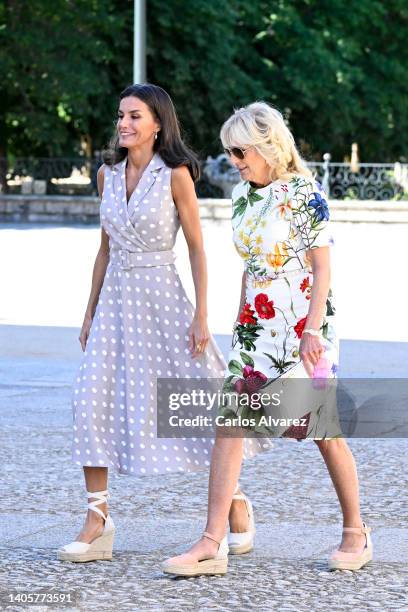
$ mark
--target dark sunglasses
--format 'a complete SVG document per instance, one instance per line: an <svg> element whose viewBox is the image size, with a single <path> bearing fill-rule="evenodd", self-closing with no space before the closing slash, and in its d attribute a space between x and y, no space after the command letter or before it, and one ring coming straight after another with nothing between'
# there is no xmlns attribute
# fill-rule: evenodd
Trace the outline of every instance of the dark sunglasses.
<svg viewBox="0 0 408 612"><path fill-rule="evenodd" d="M244 149L237 147L233 147L231 148L224 148L224 150L225 154L229 157L233 156L241 160L244 159L246 151L251 147Z"/></svg>

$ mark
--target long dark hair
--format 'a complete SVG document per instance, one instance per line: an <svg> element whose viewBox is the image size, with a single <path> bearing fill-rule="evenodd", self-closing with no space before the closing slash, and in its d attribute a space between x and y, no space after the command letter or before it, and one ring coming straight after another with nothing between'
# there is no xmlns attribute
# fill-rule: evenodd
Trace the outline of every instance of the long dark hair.
<svg viewBox="0 0 408 612"><path fill-rule="evenodd" d="M161 123L161 128L154 143L154 151L160 155L167 166L174 168L184 165L188 167L193 180L197 181L200 176L200 167L199 162L195 154L183 141L179 123L174 105L168 93L161 87L149 83L129 85L119 94L119 100L131 96L137 97L148 106L152 114ZM112 166L125 158L128 152L127 148L118 146L119 139L116 129L114 134L102 156L104 163Z"/></svg>

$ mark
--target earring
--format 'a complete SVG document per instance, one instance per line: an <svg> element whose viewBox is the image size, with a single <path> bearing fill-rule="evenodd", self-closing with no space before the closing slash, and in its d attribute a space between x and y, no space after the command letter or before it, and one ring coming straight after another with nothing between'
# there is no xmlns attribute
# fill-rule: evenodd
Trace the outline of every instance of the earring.
<svg viewBox="0 0 408 612"><path fill-rule="evenodd" d="M155 136L154 139L157 140L158 136L158 132L155 132Z"/></svg>

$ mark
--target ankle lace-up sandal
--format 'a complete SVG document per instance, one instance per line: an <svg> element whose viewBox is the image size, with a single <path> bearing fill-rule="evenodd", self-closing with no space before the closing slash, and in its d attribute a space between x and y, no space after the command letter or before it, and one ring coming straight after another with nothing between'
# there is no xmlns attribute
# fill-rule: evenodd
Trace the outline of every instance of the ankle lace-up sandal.
<svg viewBox="0 0 408 612"><path fill-rule="evenodd" d="M249 552L253 549L254 538L256 530L255 526L253 510L252 504L249 498L243 493L236 493L240 489L238 484L232 499L235 500L243 500L245 503L248 516L248 530L244 532L233 532L229 531L227 535L229 549L229 553L237 555Z"/></svg>
<svg viewBox="0 0 408 612"><path fill-rule="evenodd" d="M115 528L113 521L109 513L107 516L97 506L107 502L109 495L107 490L96 492L87 492L88 498L96 498L95 500L88 503L88 509L92 510L99 514L105 521L103 533L90 543L75 541L60 548L57 552L58 559L64 561L79 562L83 562L95 560L111 560Z"/></svg>

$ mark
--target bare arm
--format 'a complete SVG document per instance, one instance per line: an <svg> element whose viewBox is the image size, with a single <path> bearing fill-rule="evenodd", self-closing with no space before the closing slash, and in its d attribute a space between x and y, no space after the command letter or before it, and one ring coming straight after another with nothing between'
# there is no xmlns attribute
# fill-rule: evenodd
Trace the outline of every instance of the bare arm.
<svg viewBox="0 0 408 612"><path fill-rule="evenodd" d="M209 339L209 332L207 324L207 267L199 214L199 208L193 182L186 165L172 170L171 185L173 198L177 207L183 232L187 242L195 290L196 304L195 314L189 335L190 339L189 347L194 356L204 351Z"/></svg>
<svg viewBox="0 0 408 612"><path fill-rule="evenodd" d="M311 298L305 328L320 329L326 309L326 305L330 284L330 256L329 247L326 246L308 250L307 255L311 260L313 275L313 283L311 293ZM304 333L301 339L299 351L306 370L311 377L313 374L313 370L319 360L323 351L319 338L308 333Z"/></svg>
<svg viewBox="0 0 408 612"><path fill-rule="evenodd" d="M326 303L330 286L330 258L329 247L325 246L309 250L307 254L311 261L313 274L313 284L311 292L311 297L306 324L306 328L320 329L326 309Z"/></svg>
<svg viewBox="0 0 408 612"><path fill-rule="evenodd" d="M87 340L99 297L100 291L102 287L109 259L109 238L104 229L101 227L101 243L95 261L93 269L91 289L79 338L81 344L82 350L85 350ZM104 180L104 166L100 167L97 176L98 192L100 197L102 197Z"/></svg>

